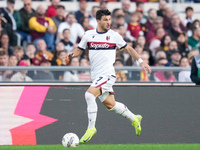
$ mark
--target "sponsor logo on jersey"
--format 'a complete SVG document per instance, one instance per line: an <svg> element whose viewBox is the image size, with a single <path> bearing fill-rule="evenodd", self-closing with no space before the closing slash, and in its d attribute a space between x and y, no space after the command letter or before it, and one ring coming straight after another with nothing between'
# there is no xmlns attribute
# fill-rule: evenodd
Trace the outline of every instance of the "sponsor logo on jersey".
<svg viewBox="0 0 200 150"><path fill-rule="evenodd" d="M111 49L109 48L115 49L116 48L116 44L112 43L100 42L89 42L88 45L89 49L96 49L94 50L99 49Z"/></svg>
<svg viewBox="0 0 200 150"><path fill-rule="evenodd" d="M96 44L92 42L90 45L91 48L96 48L94 49L101 48L109 48L109 45L107 43L97 44Z"/></svg>

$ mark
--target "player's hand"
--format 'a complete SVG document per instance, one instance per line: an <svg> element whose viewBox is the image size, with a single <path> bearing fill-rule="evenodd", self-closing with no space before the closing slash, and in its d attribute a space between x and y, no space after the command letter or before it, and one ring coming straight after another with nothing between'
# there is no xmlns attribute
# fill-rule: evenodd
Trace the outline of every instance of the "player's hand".
<svg viewBox="0 0 200 150"><path fill-rule="evenodd" d="M71 59L74 55L74 53L72 52L67 54L67 58Z"/></svg>
<svg viewBox="0 0 200 150"><path fill-rule="evenodd" d="M150 72L151 74L151 68L147 63L143 62L141 62L140 65L146 73L148 69L149 74ZM146 69L147 69L147 70L146 71Z"/></svg>

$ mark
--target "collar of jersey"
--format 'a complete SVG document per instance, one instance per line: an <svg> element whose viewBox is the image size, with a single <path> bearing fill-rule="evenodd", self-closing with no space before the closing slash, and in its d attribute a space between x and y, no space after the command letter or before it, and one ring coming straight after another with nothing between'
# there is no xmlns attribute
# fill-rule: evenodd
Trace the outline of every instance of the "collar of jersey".
<svg viewBox="0 0 200 150"><path fill-rule="evenodd" d="M104 32L98 32L97 28L96 31L98 34L103 34L107 32L108 32L108 30Z"/></svg>

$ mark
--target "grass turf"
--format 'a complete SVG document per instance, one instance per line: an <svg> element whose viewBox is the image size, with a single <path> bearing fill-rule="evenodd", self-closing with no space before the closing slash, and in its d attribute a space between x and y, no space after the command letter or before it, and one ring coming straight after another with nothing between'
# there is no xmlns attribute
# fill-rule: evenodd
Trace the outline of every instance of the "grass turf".
<svg viewBox="0 0 200 150"><path fill-rule="evenodd" d="M82 150L199 150L200 148L200 144L104 144L92 145L86 144L84 145L80 145L76 148L71 148L69 149ZM63 147L62 145L19 145L10 145L8 146L0 146L0 150L65 150L70 148Z"/></svg>

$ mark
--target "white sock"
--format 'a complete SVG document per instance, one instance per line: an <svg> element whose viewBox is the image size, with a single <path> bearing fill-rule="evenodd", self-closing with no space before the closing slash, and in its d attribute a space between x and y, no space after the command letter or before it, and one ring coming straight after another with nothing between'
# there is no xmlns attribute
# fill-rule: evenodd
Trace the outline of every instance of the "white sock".
<svg viewBox="0 0 200 150"><path fill-rule="evenodd" d="M88 92L86 92L85 95L85 97L87 105L88 121L88 128L91 129L94 127L95 127L96 120L97 116L97 108L98 110L97 105L95 98L96 99L94 95Z"/></svg>
<svg viewBox="0 0 200 150"><path fill-rule="evenodd" d="M134 114L123 104L119 102L116 102L116 105L108 111L113 111L118 114L126 118L128 118L132 123L134 120Z"/></svg>

